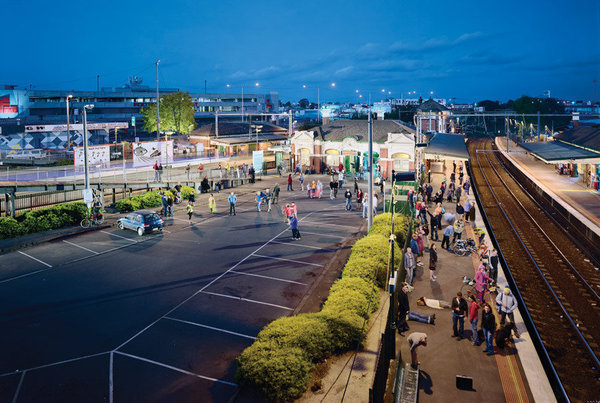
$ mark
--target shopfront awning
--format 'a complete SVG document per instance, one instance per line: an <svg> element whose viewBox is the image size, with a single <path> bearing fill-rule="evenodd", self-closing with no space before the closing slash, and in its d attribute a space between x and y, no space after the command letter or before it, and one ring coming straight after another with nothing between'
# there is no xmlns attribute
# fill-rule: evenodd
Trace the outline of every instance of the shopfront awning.
<svg viewBox="0 0 600 403"><path fill-rule="evenodd" d="M458 160L463 160L465 161L469 159L468 151L466 145L464 135L457 134L435 133L433 137L430 140L428 146L424 148L424 158L427 159L441 160L445 159Z"/></svg>
<svg viewBox="0 0 600 403"><path fill-rule="evenodd" d="M546 142L532 142L518 144L523 148L528 151L537 158L547 163L557 164L562 163L567 163L600 164L600 153L570 145L559 141L550 141Z"/></svg>

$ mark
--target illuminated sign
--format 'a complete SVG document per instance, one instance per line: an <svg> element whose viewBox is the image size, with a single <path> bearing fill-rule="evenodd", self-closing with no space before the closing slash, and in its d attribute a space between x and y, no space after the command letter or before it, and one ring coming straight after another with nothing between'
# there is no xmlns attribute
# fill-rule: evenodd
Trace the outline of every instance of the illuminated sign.
<svg viewBox="0 0 600 403"><path fill-rule="evenodd" d="M60 132L67 131L67 124L61 124L59 125L31 125L25 126L25 133L34 132ZM99 130L124 129L128 128L128 123L124 122L112 122L108 123L87 123L87 130ZM83 131L83 124L70 124L70 130L75 131Z"/></svg>

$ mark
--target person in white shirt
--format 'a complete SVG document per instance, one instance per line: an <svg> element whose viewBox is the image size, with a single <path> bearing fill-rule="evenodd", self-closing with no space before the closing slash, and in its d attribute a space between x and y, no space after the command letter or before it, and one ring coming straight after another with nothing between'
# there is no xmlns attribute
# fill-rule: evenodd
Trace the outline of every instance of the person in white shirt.
<svg viewBox="0 0 600 403"><path fill-rule="evenodd" d="M378 199L376 194L374 194L373 197L373 216L376 216L377 214L377 209Z"/></svg>

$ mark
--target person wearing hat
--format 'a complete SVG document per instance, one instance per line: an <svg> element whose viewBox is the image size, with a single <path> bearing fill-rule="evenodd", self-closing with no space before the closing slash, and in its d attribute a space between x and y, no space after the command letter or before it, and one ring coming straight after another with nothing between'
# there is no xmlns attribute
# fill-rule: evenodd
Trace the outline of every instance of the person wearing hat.
<svg viewBox="0 0 600 403"><path fill-rule="evenodd" d="M496 301L501 318L500 325L504 325L507 314L512 323L515 323L514 318L514 312L518 306L518 303L515 296L511 292L510 287L506 286L503 293L499 293L496 299ZM515 327L514 329L516 338L520 337Z"/></svg>

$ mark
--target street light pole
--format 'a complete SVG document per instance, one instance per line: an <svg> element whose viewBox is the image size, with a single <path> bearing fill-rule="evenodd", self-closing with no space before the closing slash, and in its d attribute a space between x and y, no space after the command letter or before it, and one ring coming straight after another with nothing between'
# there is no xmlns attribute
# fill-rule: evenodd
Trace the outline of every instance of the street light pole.
<svg viewBox="0 0 600 403"><path fill-rule="evenodd" d="M317 119L319 123L321 121L320 106L320 89L318 86L318 105L317 114L318 112Z"/></svg>
<svg viewBox="0 0 600 403"><path fill-rule="evenodd" d="M160 60L155 61L156 67L156 115L157 135L157 141L161 140L160 139L160 131L159 110L159 83L158 68L160 61Z"/></svg>
<svg viewBox="0 0 600 403"><path fill-rule="evenodd" d="M89 189L89 175L88 152L88 143L87 120L87 110L90 110L94 108L94 105L85 105L83 109L83 127L84 159L84 170L85 168L84 179L85 189Z"/></svg>
<svg viewBox="0 0 600 403"><path fill-rule="evenodd" d="M242 105L241 109L242 115L242 122L244 122L244 87L242 84Z"/></svg>
<svg viewBox="0 0 600 403"><path fill-rule="evenodd" d="M67 138L68 146L71 150L73 148L72 146L70 134L70 114L69 99L73 97L73 95L67 95L66 100L67 123Z"/></svg>

